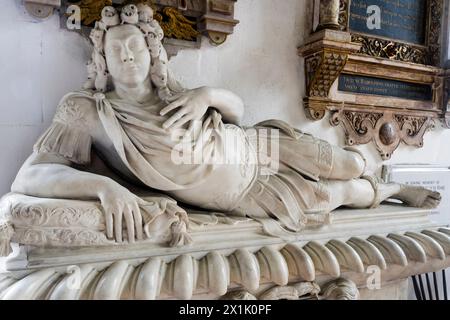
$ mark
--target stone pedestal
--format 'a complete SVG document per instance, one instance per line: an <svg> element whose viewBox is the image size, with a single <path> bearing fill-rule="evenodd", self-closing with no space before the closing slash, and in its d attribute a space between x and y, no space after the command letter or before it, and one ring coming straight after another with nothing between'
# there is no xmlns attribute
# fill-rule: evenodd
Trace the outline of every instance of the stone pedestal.
<svg viewBox="0 0 450 320"><path fill-rule="evenodd" d="M370 210L339 210L334 213L332 224L319 228L309 228L298 234L290 234L280 231L278 236L268 236L264 229L277 227L244 218L229 218L222 215L203 215L192 211L191 234L194 241L192 245L174 248L148 243L66 248L58 247L37 247L22 245L6 262L7 271L0 277L0 299L11 299L218 299L222 297L236 299L406 299L408 290L407 280L409 276L443 269L450 266L450 230L429 221L429 211L392 205Z"/></svg>

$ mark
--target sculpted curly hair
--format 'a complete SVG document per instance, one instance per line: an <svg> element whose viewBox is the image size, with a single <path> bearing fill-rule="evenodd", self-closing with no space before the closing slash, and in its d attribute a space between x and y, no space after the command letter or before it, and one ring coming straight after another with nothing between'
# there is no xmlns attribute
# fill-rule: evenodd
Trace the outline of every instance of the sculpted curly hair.
<svg viewBox="0 0 450 320"><path fill-rule="evenodd" d="M111 81L107 66L104 50L104 42L105 36L110 28L122 24L128 24L135 25L143 34L152 59L150 69L151 83L157 89L158 95L162 100L166 101L176 94L184 91L184 89L174 77L168 66L168 58L167 53L163 46L162 41L164 37L163 31L159 24L153 17L153 10L147 5L143 4L135 5L131 4L122 8L120 16L114 7L108 6L102 10L102 17L101 21L96 22L94 29L90 32L90 37L93 47L92 57L87 66L88 74L88 79L82 88L93 90L100 92L106 92L112 89Z"/></svg>

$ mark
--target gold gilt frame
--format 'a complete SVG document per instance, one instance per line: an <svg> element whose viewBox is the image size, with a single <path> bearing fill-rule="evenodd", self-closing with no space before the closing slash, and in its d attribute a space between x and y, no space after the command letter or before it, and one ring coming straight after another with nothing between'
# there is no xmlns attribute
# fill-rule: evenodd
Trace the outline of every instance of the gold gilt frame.
<svg viewBox="0 0 450 320"><path fill-rule="evenodd" d="M327 18L326 24L320 25L299 50L299 54L305 58L306 92L304 103L307 116L313 120L321 120L329 112L331 126L340 126L345 130L347 146L374 142L383 160L389 159L401 143L419 148L423 146L423 137L427 131L434 128L437 120L444 120L449 117L444 101L445 73L441 67L442 39L444 8L444 0L427 0L426 44L416 45L395 40L356 32L349 31L351 0L320 0L325 6L320 6L315 10L328 10L314 14ZM420 100L340 91L337 82L344 75L351 77L360 76L368 78L401 82L430 88L432 99ZM340 2L338 16L333 17L329 8L337 5L336 1Z"/></svg>
<svg viewBox="0 0 450 320"><path fill-rule="evenodd" d="M361 33L352 32L349 28L349 19L351 3L352 0L340 0L340 8L339 23L343 31L347 31L351 33L353 42L361 43L361 50L357 53L367 55L405 62L409 62L426 65L440 66L441 60L441 44L440 37L442 33L442 19L444 8L444 0L427 0L427 16L426 39L425 45L414 45L400 42L387 38L375 37Z"/></svg>

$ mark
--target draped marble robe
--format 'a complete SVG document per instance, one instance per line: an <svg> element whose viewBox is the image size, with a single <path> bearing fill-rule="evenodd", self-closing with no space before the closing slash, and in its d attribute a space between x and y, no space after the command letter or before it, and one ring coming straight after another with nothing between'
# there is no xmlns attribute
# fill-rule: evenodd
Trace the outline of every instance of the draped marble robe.
<svg viewBox="0 0 450 320"><path fill-rule="evenodd" d="M328 218L327 206L330 197L325 188L326 177L320 177L320 172L331 172L333 156L331 145L293 128L281 121L272 120L261 123L251 128L254 136L249 136L244 128L223 122L221 115L213 108L194 126L185 125L181 133L163 129L162 125L170 115L162 116L158 112L167 105L157 97L145 104L131 103L108 94L84 92L71 92L63 98L58 108L52 124L33 147L36 153L44 152L57 154L79 165L89 165L93 137L77 124L82 120L82 114L73 99L78 97L91 99L95 104L100 122L113 146L113 150L103 150L96 145L96 149L108 165L144 185L170 195L178 200L204 209L248 216L263 221L276 220L284 230L298 232L310 221L323 224ZM279 170L269 175L261 173L260 156L258 148L259 129L276 129L279 134ZM175 158L187 150L200 150L201 161L192 163L176 163ZM150 218L144 216L147 230L157 216L164 214L164 207L154 211L147 208L146 213L150 212Z"/></svg>

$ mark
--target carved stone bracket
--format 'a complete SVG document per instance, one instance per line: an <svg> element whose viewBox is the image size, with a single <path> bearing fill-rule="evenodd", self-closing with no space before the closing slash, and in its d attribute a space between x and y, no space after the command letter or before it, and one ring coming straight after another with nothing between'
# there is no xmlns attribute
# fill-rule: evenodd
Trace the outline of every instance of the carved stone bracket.
<svg viewBox="0 0 450 320"><path fill-rule="evenodd" d="M209 37L210 41L215 45L219 45L224 43L229 35L233 33L234 28L240 21L233 19L234 13L234 5L237 0L207 0L206 12L200 19L198 26L198 31Z"/></svg>
<svg viewBox="0 0 450 320"><path fill-rule="evenodd" d="M305 61L305 66L307 74L307 91L310 97L328 97L329 92L332 85L343 69L347 61L348 55L347 53L340 51L325 50L307 58Z"/></svg>
<svg viewBox="0 0 450 320"><path fill-rule="evenodd" d="M331 87L342 71L347 63L348 55L358 51L361 46L351 43L351 39L347 33L334 30L324 30L311 37L306 45L299 49L299 54L305 57L305 67L307 91L308 97L318 97L327 98Z"/></svg>
<svg viewBox="0 0 450 320"><path fill-rule="evenodd" d="M330 122L334 126L341 124L345 131L347 145L364 144L368 143L372 141L374 142L383 160L389 160L393 153L398 147L401 142L420 148L423 147L423 137L427 130L434 128L435 123L431 116L412 116L407 113L403 114L390 111L374 112L367 112L348 109L342 110L333 111Z"/></svg>

